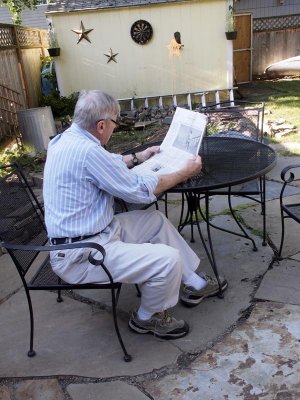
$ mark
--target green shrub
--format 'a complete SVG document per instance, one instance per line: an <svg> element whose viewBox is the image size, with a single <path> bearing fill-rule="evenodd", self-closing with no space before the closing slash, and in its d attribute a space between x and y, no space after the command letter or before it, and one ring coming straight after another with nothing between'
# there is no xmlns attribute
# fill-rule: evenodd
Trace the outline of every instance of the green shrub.
<svg viewBox="0 0 300 400"><path fill-rule="evenodd" d="M78 92L76 92L67 97L61 96L57 93L51 95L43 96L42 97L40 102L40 106L49 106L51 107L54 118L62 118L68 116L73 116L75 107L78 97Z"/></svg>
<svg viewBox="0 0 300 400"><path fill-rule="evenodd" d="M10 164L16 162L21 166L24 171L29 172L38 172L42 170L46 157L46 152L35 153L30 146L26 146L22 147L15 144L13 146L5 148L4 150L0 152L0 166Z"/></svg>

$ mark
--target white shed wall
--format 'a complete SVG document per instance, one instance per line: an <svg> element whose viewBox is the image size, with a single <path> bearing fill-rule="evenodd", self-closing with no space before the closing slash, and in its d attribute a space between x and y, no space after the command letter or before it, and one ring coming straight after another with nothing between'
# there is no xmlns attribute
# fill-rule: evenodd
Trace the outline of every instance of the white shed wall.
<svg viewBox="0 0 300 400"><path fill-rule="evenodd" d="M225 40L225 0L205 1L201 0L189 3L180 3L163 5L112 9L99 11L62 14L51 14L61 49L61 55L57 58L56 66L61 94L68 95L75 91L98 88L108 92L118 98L146 96L230 87L232 72L232 43ZM150 42L143 46L135 43L130 36L130 27L138 19L144 19L151 23L153 30L153 36ZM174 56L170 59L167 47L176 31L181 32L181 39L184 46L180 57ZM79 29L81 19L86 29L93 28L89 36L92 43L83 40L77 45L77 36L71 29ZM114 53L119 53L116 57L117 63L113 62L108 63L105 55L111 47Z"/></svg>

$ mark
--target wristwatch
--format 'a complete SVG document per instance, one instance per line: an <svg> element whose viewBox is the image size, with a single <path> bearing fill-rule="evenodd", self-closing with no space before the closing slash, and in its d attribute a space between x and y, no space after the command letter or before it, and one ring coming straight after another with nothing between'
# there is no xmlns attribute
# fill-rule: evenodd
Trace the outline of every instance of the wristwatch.
<svg viewBox="0 0 300 400"><path fill-rule="evenodd" d="M130 155L132 155L132 159L131 160L134 166L138 165L139 163L139 161L135 153L134 152Z"/></svg>

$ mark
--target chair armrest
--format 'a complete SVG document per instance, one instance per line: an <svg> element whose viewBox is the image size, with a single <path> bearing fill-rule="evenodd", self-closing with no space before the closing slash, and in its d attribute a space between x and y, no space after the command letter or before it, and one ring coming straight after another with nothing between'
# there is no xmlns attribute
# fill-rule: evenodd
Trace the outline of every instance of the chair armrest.
<svg viewBox="0 0 300 400"><path fill-rule="evenodd" d="M62 250L78 248L92 248L98 251L101 255L101 259L97 259L92 256L90 252L88 259L90 263L96 266L101 266L106 273L111 283L113 283L113 279L110 273L104 264L105 250L100 244L92 242L80 242L70 243L58 245L46 245L42 246L28 245L19 245L14 243L1 241L0 246L7 249L25 251L35 251L37 252Z"/></svg>
<svg viewBox="0 0 300 400"><path fill-rule="evenodd" d="M292 169L295 169L300 167L300 164L296 164L292 165L289 165L282 169L281 174L281 179L286 183L290 183L294 181L295 177L293 172L290 172L289 178L286 178L286 173Z"/></svg>
<svg viewBox="0 0 300 400"><path fill-rule="evenodd" d="M300 164L295 164L293 165L289 165L282 169L281 174L281 178L283 182L283 184L282 188L280 192L279 201L280 199L281 208L283 205L283 197L285 189L288 183L290 183L294 181L295 177L294 173L292 172L291 171L287 177L286 175L290 170L295 169L300 167Z"/></svg>

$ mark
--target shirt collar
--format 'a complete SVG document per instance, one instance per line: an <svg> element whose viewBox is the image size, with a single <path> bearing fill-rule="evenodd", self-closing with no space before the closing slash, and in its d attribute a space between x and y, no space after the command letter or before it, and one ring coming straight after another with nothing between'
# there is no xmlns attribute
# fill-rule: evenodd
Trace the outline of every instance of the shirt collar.
<svg viewBox="0 0 300 400"><path fill-rule="evenodd" d="M82 136L84 136L88 139L93 141L98 144L101 145L101 144L100 140L96 138L96 137L86 130L81 128L80 126L73 122L70 128L69 129L73 132Z"/></svg>

